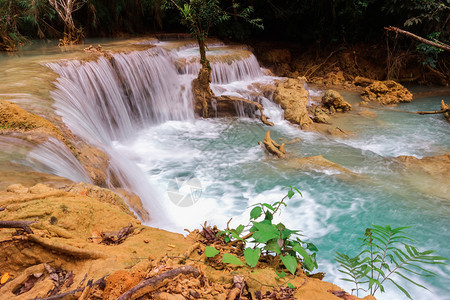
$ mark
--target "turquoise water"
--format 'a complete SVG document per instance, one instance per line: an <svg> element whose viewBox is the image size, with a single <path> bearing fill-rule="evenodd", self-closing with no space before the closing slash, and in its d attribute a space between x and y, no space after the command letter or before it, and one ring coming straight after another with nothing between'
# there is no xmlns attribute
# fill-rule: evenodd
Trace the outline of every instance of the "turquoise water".
<svg viewBox="0 0 450 300"><path fill-rule="evenodd" d="M139 191L134 190L145 202L149 198L160 203L163 209L149 211L154 219L164 220L149 224L180 232L185 228L196 229L205 221L223 228L231 217L231 226L248 223L249 207L257 202L276 202L286 194L288 185L297 186L304 196L291 199L287 207L276 217L291 229L300 229L307 238L318 246L319 271L328 273L324 280L334 282L349 291L353 287L338 279L337 267L333 260L335 250L355 254L360 251L358 238L364 233L365 228L373 224L397 226L412 226L410 231L420 249L436 249L439 255L449 257L450 196L441 192L447 183L438 180L434 182L411 174L404 174L393 159L400 155L412 155L419 158L450 153L450 125L439 115L420 115L397 112L393 110L439 110L441 98L450 103L449 96L421 98L394 108L375 109L358 107L359 95L344 93L344 97L354 105L353 112L345 118L338 117L332 124L353 134L347 139L329 137L319 134L302 131L280 118L282 111L266 98L265 111L276 124L269 128L256 119L236 118L207 120L190 118L184 121L167 121L135 132L125 141L110 141L100 147L123 163L119 167L126 168L136 164L140 169L130 168L128 175L138 177ZM24 51L21 57L3 58L1 68L9 68L4 62L25 70L22 77L9 69L4 82L28 82L28 78L34 78L44 70L50 73L42 64L65 57L59 48L48 46ZM80 103L90 103L89 107L83 111L82 105L74 105L64 113L58 112L73 131L86 138L88 134L82 130L83 119L70 118L70 114L88 116L96 109L93 95L88 97L76 89L92 83L94 76L88 74L85 82L74 82L75 91L67 96L80 96ZM422 281L432 292L412 287L408 289L415 299L449 299L450 267L439 267L434 269L440 276ZM272 131L272 139L294 140L300 138L300 142L287 145L288 160L277 160L268 156L259 145L268 129ZM357 174L351 178L334 170L320 168L302 169L295 164L294 158L321 155ZM217 91L249 94L249 80L212 86ZM107 94L113 89L109 83L100 86L104 88L100 94L112 107L117 99ZM32 97L35 90L29 89L16 103L42 103ZM391 288L385 295L377 295L377 299L403 299L402 293ZM173 194L195 195L187 205L181 205ZM65 171L72 171L53 156L49 169L61 167ZM190 80L177 80L182 85L180 97L186 97ZM362 117L356 113L362 109L376 112L376 118ZM136 84L136 92L140 92L143 86L154 87L154 80L149 82ZM6 98L17 90L8 91L8 83L0 87ZM253 76L252 80L270 82L271 78ZM63 97L54 97L55 105L63 106ZM98 118L91 118L97 122L92 127L101 129L103 125ZM167 54L171 61L178 59L173 51ZM104 69L98 67L100 78L106 78ZM78 180L76 169L75 175L65 175L74 180ZM133 75L146 70L130 70ZM166 97L161 103L170 106ZM75 75L79 73L76 68L70 71ZM195 74L179 75L194 78ZM114 121L120 118L105 115ZM51 154L53 147L44 153ZM43 83L37 81L38 88ZM107 139L102 135L99 140Z"/></svg>
<svg viewBox="0 0 450 300"><path fill-rule="evenodd" d="M348 139L329 138L319 134L303 132L284 121L277 122L272 129L272 139L292 140L301 137L301 142L285 146L289 156L286 161L273 159L267 156L257 142L263 140L267 127L253 119L229 119L199 120L188 122L169 122L144 130L133 143L117 147L135 160L163 199L169 215L166 227L180 231L184 228L195 229L205 220L223 227L232 216L232 226L248 222L249 205L259 202L274 202L281 199L287 191L286 186L291 185L298 187L305 197L292 199L278 217L291 228L302 230L304 235L318 246L319 271L328 272L326 280L334 282L349 290L354 287L340 280L333 259L335 250L353 255L359 252L359 239L370 224L412 227L409 231L421 249L436 249L439 255L450 257L449 243L450 207L450 198L432 196L419 189L401 173L392 158L401 155L412 155L419 157L447 154L450 147L450 128L441 115L422 116L413 114L394 112L389 110L439 110L441 97L421 99L392 109L373 110L378 116L374 118L365 118L353 113L346 122L340 121L345 128L353 131L354 136ZM449 267L434 268L439 277L420 281L430 288L431 292L408 286L415 299L448 299L449 287ZM320 155L358 174L356 178L340 176L331 170L304 170L297 168L289 158L312 156ZM201 185L201 195L188 207L179 207L171 201L168 189L175 178L178 182L198 180ZM403 299L401 292L391 288L387 294L378 295L378 299ZM193 190L180 190L181 194Z"/></svg>

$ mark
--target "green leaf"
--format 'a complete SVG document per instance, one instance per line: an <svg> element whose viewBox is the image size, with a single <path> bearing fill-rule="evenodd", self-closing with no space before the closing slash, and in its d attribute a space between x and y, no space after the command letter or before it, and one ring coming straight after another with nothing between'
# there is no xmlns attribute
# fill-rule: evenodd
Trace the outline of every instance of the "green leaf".
<svg viewBox="0 0 450 300"><path fill-rule="evenodd" d="M235 232L239 235L242 233L245 227L244 225L239 225L235 230Z"/></svg>
<svg viewBox="0 0 450 300"><path fill-rule="evenodd" d="M287 274L283 271L282 270L279 274L275 269L275 271L277 275L280 279L284 278L286 275Z"/></svg>
<svg viewBox="0 0 450 300"><path fill-rule="evenodd" d="M227 253L224 253L222 258L222 262L225 263L237 265L244 265L244 263L235 256L231 254Z"/></svg>
<svg viewBox="0 0 450 300"><path fill-rule="evenodd" d="M246 261L246 262L250 267L254 268L259 260L261 253L261 252L260 248L250 249L252 248L246 248L244 252L244 257Z"/></svg>
<svg viewBox="0 0 450 300"><path fill-rule="evenodd" d="M265 248L264 246L264 250L270 251L275 253L277 254L281 254L281 249L279 245L278 244L277 240L271 240L267 242Z"/></svg>
<svg viewBox="0 0 450 300"><path fill-rule="evenodd" d="M395 281L390 278L387 278L387 280L389 280L398 288L410 299L412 299L408 292L402 287L395 282Z"/></svg>
<svg viewBox="0 0 450 300"><path fill-rule="evenodd" d="M262 212L262 208L259 206L257 206L253 208L250 213L250 219L256 219L260 217Z"/></svg>
<svg viewBox="0 0 450 300"><path fill-rule="evenodd" d="M210 246L206 246L205 249L205 253L206 257L213 257L217 255L220 251L215 248Z"/></svg>
<svg viewBox="0 0 450 300"><path fill-rule="evenodd" d="M293 248L294 251L300 254L303 258L306 269L307 269L311 272L314 268L314 263L311 257L310 256L303 247L299 244L295 244Z"/></svg>
<svg viewBox="0 0 450 300"><path fill-rule="evenodd" d="M307 243L307 248L308 250L316 252L319 251L317 247L312 243Z"/></svg>
<svg viewBox="0 0 450 300"><path fill-rule="evenodd" d="M294 196L294 192L291 190L289 190L288 193L288 198L290 199Z"/></svg>
<svg viewBox="0 0 450 300"><path fill-rule="evenodd" d="M290 288L293 289L295 289L295 286L291 283L290 282L286 285Z"/></svg>
<svg viewBox="0 0 450 300"><path fill-rule="evenodd" d="M281 256L281 259L284 265L290 273L291 272L294 276L296 271L297 265L297 258L291 255L284 255L286 256Z"/></svg>
<svg viewBox="0 0 450 300"><path fill-rule="evenodd" d="M266 244L269 240L273 239L277 239L279 236L279 234L273 232L267 231L256 231L253 235L253 237L257 242Z"/></svg>

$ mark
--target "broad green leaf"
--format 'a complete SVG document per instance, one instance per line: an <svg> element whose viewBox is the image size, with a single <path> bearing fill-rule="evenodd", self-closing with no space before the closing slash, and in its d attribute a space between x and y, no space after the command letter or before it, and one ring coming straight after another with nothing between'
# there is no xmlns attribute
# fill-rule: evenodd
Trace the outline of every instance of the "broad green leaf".
<svg viewBox="0 0 450 300"><path fill-rule="evenodd" d="M235 230L238 235L240 235L244 229L246 227L244 225L240 225L235 229L237 230Z"/></svg>
<svg viewBox="0 0 450 300"><path fill-rule="evenodd" d="M261 204L266 207L272 211L274 211L275 210L273 206L269 204L265 203Z"/></svg>
<svg viewBox="0 0 450 300"><path fill-rule="evenodd" d="M256 231L252 236L257 242L266 244L269 240L273 239L277 239L279 236L279 234L269 231Z"/></svg>
<svg viewBox="0 0 450 300"><path fill-rule="evenodd" d="M308 253L306 251L300 244L296 244L293 248L294 251L300 254L303 258L305 266L309 271L312 271L314 268L314 263L312 259Z"/></svg>
<svg viewBox="0 0 450 300"><path fill-rule="evenodd" d="M264 250L270 251L275 253L277 254L281 254L281 249L277 242L277 240L271 240L267 242L265 248L264 246Z"/></svg>
<svg viewBox="0 0 450 300"><path fill-rule="evenodd" d="M244 265L244 263L235 256L231 254L227 253L224 253L222 258L222 262L225 263L237 265Z"/></svg>
<svg viewBox="0 0 450 300"><path fill-rule="evenodd" d="M205 249L205 253L206 257L213 257L217 255L220 251L215 248L210 246L206 246Z"/></svg>
<svg viewBox="0 0 450 300"><path fill-rule="evenodd" d="M262 208L259 206L257 206L253 208L250 213L250 219L256 219L260 217L262 213Z"/></svg>
<svg viewBox="0 0 450 300"><path fill-rule="evenodd" d="M294 191L290 190L288 192L288 198L291 199L294 195Z"/></svg>
<svg viewBox="0 0 450 300"><path fill-rule="evenodd" d="M307 249L311 251L315 251L315 252L319 251L317 247L312 243L307 243Z"/></svg>
<svg viewBox="0 0 450 300"><path fill-rule="evenodd" d="M290 288L293 289L295 289L295 286L291 283L290 282L286 285Z"/></svg>
<svg viewBox="0 0 450 300"><path fill-rule="evenodd" d="M246 248L244 252L244 257L246 261L246 262L250 267L254 268L259 260L261 253L261 252L260 248L250 249L252 248Z"/></svg>
<svg viewBox="0 0 450 300"><path fill-rule="evenodd" d="M281 259L284 265L288 270L290 272L294 275L295 275L296 270L297 266L297 261L296 257L289 255L284 255L286 256L281 256Z"/></svg>

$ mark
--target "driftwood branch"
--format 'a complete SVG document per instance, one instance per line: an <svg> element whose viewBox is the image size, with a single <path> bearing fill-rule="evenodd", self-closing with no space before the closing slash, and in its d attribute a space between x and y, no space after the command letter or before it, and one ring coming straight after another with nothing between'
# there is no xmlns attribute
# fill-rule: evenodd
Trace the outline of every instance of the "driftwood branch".
<svg viewBox="0 0 450 300"><path fill-rule="evenodd" d="M34 223L36 223L36 221L0 221L0 228L19 228L23 229L26 233L30 234L34 233L33 232L29 226L30 225Z"/></svg>
<svg viewBox="0 0 450 300"><path fill-rule="evenodd" d="M389 27L385 27L386 30L392 31L408 36L421 42L425 44L433 46L437 48L444 49L442 50L450 51L450 45L445 44L441 42L434 42L416 35L412 33L401 29L397 27L391 26Z"/></svg>
<svg viewBox="0 0 450 300"><path fill-rule="evenodd" d="M230 96L226 96L222 95L223 96L215 97L214 96L214 100L219 101L238 101L250 104L256 106L256 107L260 112L261 116L260 118L263 123L269 126L273 126L274 125L273 123L268 121L269 117L266 117L263 112L264 110L264 108L260 103L243 98Z"/></svg>
<svg viewBox="0 0 450 300"><path fill-rule="evenodd" d="M121 300L136 299L148 293L156 290L165 285L164 280L173 278L181 274L191 274L195 276L199 276L201 271L191 266L184 266L174 269L170 270L158 275L148 279L142 281L134 287L125 293L120 296L117 300Z"/></svg>

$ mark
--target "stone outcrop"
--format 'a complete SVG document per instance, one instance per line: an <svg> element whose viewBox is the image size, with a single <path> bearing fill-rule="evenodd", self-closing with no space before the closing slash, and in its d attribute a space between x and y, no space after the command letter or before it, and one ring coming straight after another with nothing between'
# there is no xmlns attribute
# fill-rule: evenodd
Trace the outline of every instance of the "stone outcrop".
<svg viewBox="0 0 450 300"><path fill-rule="evenodd" d="M332 90L327 90L323 97L322 98L322 103L325 107L329 109L331 113L338 112L345 112L350 111L352 107L349 103L345 101L341 95L336 91Z"/></svg>
<svg viewBox="0 0 450 300"><path fill-rule="evenodd" d="M284 118L292 123L299 125L302 130L315 130L314 124L308 113L307 108L309 92L304 87L304 80L298 79L289 79L282 82L278 82L272 99L284 109Z"/></svg>
<svg viewBox="0 0 450 300"><path fill-rule="evenodd" d="M0 99L0 134L5 135L10 135L23 138L36 144L40 144L47 141L50 138L54 138L62 142L79 161L94 184L101 186L107 186L108 179L112 175L107 173L109 162L109 157L102 151L96 147L89 145L72 135L70 131L62 125L63 130L57 127L51 122L40 116L30 113L14 103Z"/></svg>
<svg viewBox="0 0 450 300"><path fill-rule="evenodd" d="M441 110L446 110L446 112L444 112L444 116L447 121L450 122L450 105L448 105L443 101L445 100L441 100Z"/></svg>
<svg viewBox="0 0 450 300"><path fill-rule="evenodd" d="M362 99L368 102L375 102L379 104L386 105L390 105L399 103L404 102L411 102L413 98L412 93L408 91L405 87L398 83L389 79L388 81L376 81L364 89L363 93L361 95Z"/></svg>
<svg viewBox="0 0 450 300"><path fill-rule="evenodd" d="M330 117L329 115L330 113L329 109L326 108L321 105L317 105L319 106L315 106L312 110L312 112L314 116L314 121L318 123L322 123L327 124L329 123Z"/></svg>

